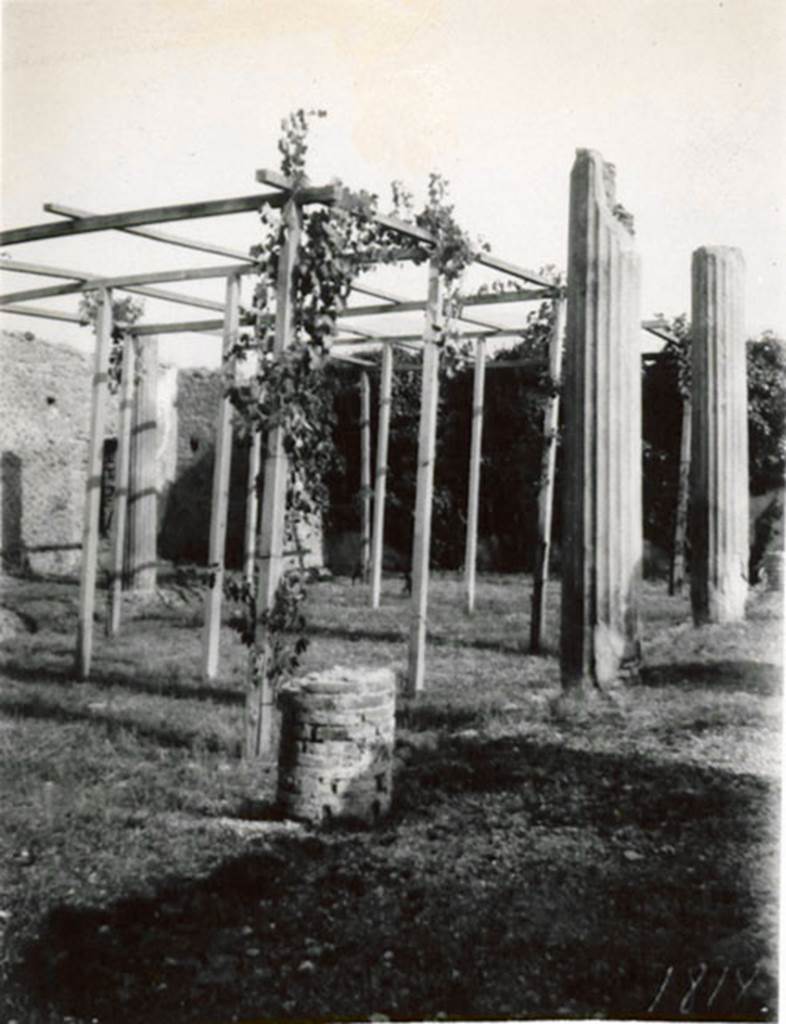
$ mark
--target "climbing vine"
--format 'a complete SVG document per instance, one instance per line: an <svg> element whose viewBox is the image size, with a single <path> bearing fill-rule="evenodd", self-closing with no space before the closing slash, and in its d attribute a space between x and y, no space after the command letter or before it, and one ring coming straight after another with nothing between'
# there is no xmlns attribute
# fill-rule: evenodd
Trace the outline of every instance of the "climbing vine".
<svg viewBox="0 0 786 1024"><path fill-rule="evenodd" d="M306 589L299 525L320 516L327 504L323 479L334 457L331 426L332 394L324 368L340 315L346 308L356 277L371 265L399 263L404 257L416 263L434 260L448 288L444 312L449 323L464 270L474 261L480 248L456 222L445 179L435 173L430 176L425 207L415 215L412 195L398 181L392 184L392 216L431 234L433 242L402 235L394 226L379 221L379 196L366 192L352 192L337 183L335 201L328 205L299 205L296 192L308 186L306 164L312 120L326 116L323 110L299 110L282 120L279 147L281 172L292 182L294 203L281 216L264 207L260 214L262 239L251 251L260 263L254 297L255 330L243 333L229 359L257 358L251 376L241 384L228 379L228 393L246 431L266 433L280 427L289 469L286 503L286 547L299 552L299 568L283 574L271 611L258 615L252 587L228 581L226 594L243 608L235 627L244 643L257 652L253 663L275 680L293 671L307 644L303 606ZM292 331L284 352L275 353L275 305L282 256L295 233L298 239L291 277ZM439 330L436 340L449 360L459 360L464 353L450 328Z"/></svg>
<svg viewBox="0 0 786 1024"><path fill-rule="evenodd" d="M109 356L108 381L109 392L113 394L117 392L121 383L123 342L129 328L140 319L144 311L144 303L129 295L121 298L112 297L112 319L111 344ZM98 291L85 291L80 299L79 314L82 320L95 325L98 313Z"/></svg>

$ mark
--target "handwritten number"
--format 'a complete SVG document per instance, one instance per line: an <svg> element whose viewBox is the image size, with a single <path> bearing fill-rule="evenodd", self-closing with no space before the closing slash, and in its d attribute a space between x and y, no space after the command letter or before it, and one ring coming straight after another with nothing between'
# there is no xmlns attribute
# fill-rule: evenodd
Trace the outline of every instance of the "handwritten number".
<svg viewBox="0 0 786 1024"><path fill-rule="evenodd" d="M707 972L707 964L702 962L695 971L690 969L689 974L690 986L680 1003L679 1010L681 1014L687 1014L692 1011L696 993L704 978Z"/></svg>
<svg viewBox="0 0 786 1024"><path fill-rule="evenodd" d="M657 992L655 997L647 1009L647 1013L652 1013L660 1000L669 984L674 971L673 966L669 966L666 972L662 982Z"/></svg>
<svg viewBox="0 0 786 1024"><path fill-rule="evenodd" d="M707 1001L707 1008L709 1009L712 1005L717 997L724 983L729 971L729 967L725 965L720 977Z"/></svg>
<svg viewBox="0 0 786 1024"><path fill-rule="evenodd" d="M759 968L758 964L754 969L748 981L744 983L739 969L735 969L735 974L739 989L736 1002L740 1002L743 997L757 976Z"/></svg>

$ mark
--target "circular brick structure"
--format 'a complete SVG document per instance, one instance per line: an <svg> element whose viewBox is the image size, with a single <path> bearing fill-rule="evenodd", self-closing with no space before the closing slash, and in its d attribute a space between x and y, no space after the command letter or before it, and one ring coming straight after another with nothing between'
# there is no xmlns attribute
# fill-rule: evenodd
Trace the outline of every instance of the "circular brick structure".
<svg viewBox="0 0 786 1024"><path fill-rule="evenodd" d="M372 824L388 812L391 804L395 714L395 675L392 669L355 669L335 668L325 672L311 674L282 689L280 700L282 713L278 787L279 802L286 816L317 823L338 819L354 820Z"/></svg>

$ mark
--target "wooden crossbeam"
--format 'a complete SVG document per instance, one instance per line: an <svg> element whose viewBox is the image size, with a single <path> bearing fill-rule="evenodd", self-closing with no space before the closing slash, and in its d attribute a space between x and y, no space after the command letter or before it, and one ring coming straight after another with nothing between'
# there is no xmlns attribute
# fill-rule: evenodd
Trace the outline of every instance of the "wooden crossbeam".
<svg viewBox="0 0 786 1024"><path fill-rule="evenodd" d="M22 261L0 260L0 271L46 276L82 282L100 280L99 276L79 271L70 271L63 268L34 264ZM188 296L167 290L140 286L126 286L118 289L151 298L189 306L223 312L223 303L194 296Z"/></svg>
<svg viewBox="0 0 786 1024"><path fill-rule="evenodd" d="M371 288L365 285L353 283L351 287L352 291L371 297L387 301L392 304L398 304L405 301L409 301L386 291L376 288Z"/></svg>
<svg viewBox="0 0 786 1024"><path fill-rule="evenodd" d="M342 312L340 319L391 313L401 313L425 310L427 304L423 301L402 301L394 305L374 305L354 307L349 307ZM494 330L503 330L503 326L461 314L453 318L463 323L472 324Z"/></svg>
<svg viewBox="0 0 786 1024"><path fill-rule="evenodd" d="M651 334L667 342L678 342L679 339L669 330L667 322L657 319L647 320L641 322L642 329Z"/></svg>
<svg viewBox="0 0 786 1024"><path fill-rule="evenodd" d="M532 271L505 260L499 258L489 253L480 253L476 258L476 262L485 267L499 271L512 277L516 277L550 290L552 294L559 294L560 289L544 278Z"/></svg>
<svg viewBox="0 0 786 1024"><path fill-rule="evenodd" d="M186 249L217 255L225 256L231 259L256 263L256 259L241 250L237 250L221 246L214 243L208 243L147 228L124 227L116 229L125 233ZM48 212L72 219L79 219L96 216L95 212L52 203L54 204L45 204L44 209Z"/></svg>
<svg viewBox="0 0 786 1024"><path fill-rule="evenodd" d="M63 223L47 223L0 232L0 246L10 245L56 237L62 237L105 230L122 229L172 221L202 218L257 211L263 206L282 207L286 201L287 193L262 193L219 200L213 200L133 210L81 218ZM298 203L329 203L335 200L338 190L333 186L317 188L305 188L299 191L297 198Z"/></svg>
<svg viewBox="0 0 786 1024"><path fill-rule="evenodd" d="M523 328L461 332L456 336L460 340L473 340L479 338L510 338L521 337L523 333ZM419 334L401 334L399 335L380 335L370 340L388 343L398 344L407 343L422 343L423 337ZM336 338L333 343L350 344L364 344L363 339L341 338Z"/></svg>
<svg viewBox="0 0 786 1024"><path fill-rule="evenodd" d="M141 336L157 334L178 333L188 332L193 333L210 332L222 330L224 321L219 319L169 323L141 324L133 325L129 332L136 336Z"/></svg>
<svg viewBox="0 0 786 1024"><path fill-rule="evenodd" d="M0 308L0 314L20 315L51 320L76 323L83 326L89 323L88 319L79 315L63 311L52 310L39 307L31 307L11 305L5 305Z"/></svg>
<svg viewBox="0 0 786 1024"><path fill-rule="evenodd" d="M355 357L335 354L331 353L329 358L336 361L358 366L369 369L375 368L375 363Z"/></svg>
<svg viewBox="0 0 786 1024"><path fill-rule="evenodd" d="M475 261L481 265L541 286L549 291L551 297L560 290L549 281L532 271L497 257L490 253L480 253L475 256ZM393 216L376 213L371 218L380 226L415 240L433 244L435 240L432 234L414 224L403 221ZM257 171L256 180L267 185L290 192L299 197L303 190L295 190L293 181L276 171L262 169ZM353 194L349 189L336 188L333 203L338 206L352 209Z"/></svg>
<svg viewBox="0 0 786 1024"><path fill-rule="evenodd" d="M292 191L293 187L292 180L278 171L272 169L265 168L256 170L255 179L258 183L279 189L288 191Z"/></svg>
<svg viewBox="0 0 786 1024"><path fill-rule="evenodd" d="M341 312L341 319L392 313L401 313L417 311L422 311L427 307L424 300L401 301L395 303L373 304L364 306L348 307Z"/></svg>
<svg viewBox="0 0 786 1024"><path fill-rule="evenodd" d="M95 276L81 271L70 271L60 267L3 258L0 262L0 272L6 271L15 273L30 274L36 276L44 276L79 281Z"/></svg>
<svg viewBox="0 0 786 1024"><path fill-rule="evenodd" d="M103 288L125 288L132 286L162 282L199 280L253 273L257 271L256 266L245 264L232 264L199 268L177 269L111 277L92 277L73 283L0 295L0 304L66 295Z"/></svg>
<svg viewBox="0 0 786 1024"><path fill-rule="evenodd" d="M459 301L462 306L508 304L523 302L546 300L554 297L554 288L542 288L540 289L518 289L499 292L491 292L473 293L469 295L459 297Z"/></svg>
<svg viewBox="0 0 786 1024"><path fill-rule="evenodd" d="M497 339L521 337L525 332L525 328L507 328L495 330L460 332L457 336L460 341L482 338L491 339ZM397 335L377 335L372 339L379 342L398 344L416 344L422 342L422 336L418 334L399 334ZM504 368L511 366L528 365L515 362L508 363L493 361L488 363L488 368ZM355 339L339 337L334 340L334 344L362 344L363 342ZM660 337L666 337L654 330L650 321L642 321L641 328L655 334ZM652 353L641 353L645 358L659 358L661 353L656 352ZM654 321L656 327L659 321Z"/></svg>

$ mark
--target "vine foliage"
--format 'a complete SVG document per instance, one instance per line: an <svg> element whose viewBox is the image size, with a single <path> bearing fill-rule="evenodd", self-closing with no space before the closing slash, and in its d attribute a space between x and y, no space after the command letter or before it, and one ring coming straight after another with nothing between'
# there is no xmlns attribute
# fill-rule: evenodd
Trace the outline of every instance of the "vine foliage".
<svg viewBox="0 0 786 1024"><path fill-rule="evenodd" d="M280 168L294 188L282 217L265 207L260 213L262 240L250 250L260 263L254 295L255 328L242 334L227 361L227 390L244 430L263 434L280 427L288 463L285 548L298 551L299 568L283 573L271 610L258 614L253 586L228 579L225 592L241 609L234 621L239 637L252 651L256 674L263 672L276 682L294 671L307 645L304 605L307 578L299 529L303 523L319 518L326 509L327 495L323 480L335 457L331 426L333 401L325 364L341 313L346 309L353 284L360 273L374 265L399 263L403 257L416 263L434 260L448 288L445 312L449 315L463 274L479 250L456 222L445 179L434 173L430 177L425 207L415 215L412 195L398 181L392 184L392 216L432 235L430 243L378 220L379 196L363 191L353 193L337 182L335 202L325 206L298 204L298 191L309 184L306 168L311 122L326 116L323 110L298 110L281 121ZM292 332L284 351L275 353L275 303L282 261L294 235L298 239L291 277ZM234 381L230 368L235 361L253 357L257 362L242 384ZM452 360L462 355L450 329L442 331L436 341Z"/></svg>
<svg viewBox="0 0 786 1024"><path fill-rule="evenodd" d="M109 392L113 394L118 391L122 377L122 358L123 342L129 328L140 319L144 311L144 303L128 295L120 298L112 297L112 321L111 344L109 356L108 381ZM85 291L80 299L79 314L83 320L95 326L98 314L98 291Z"/></svg>

